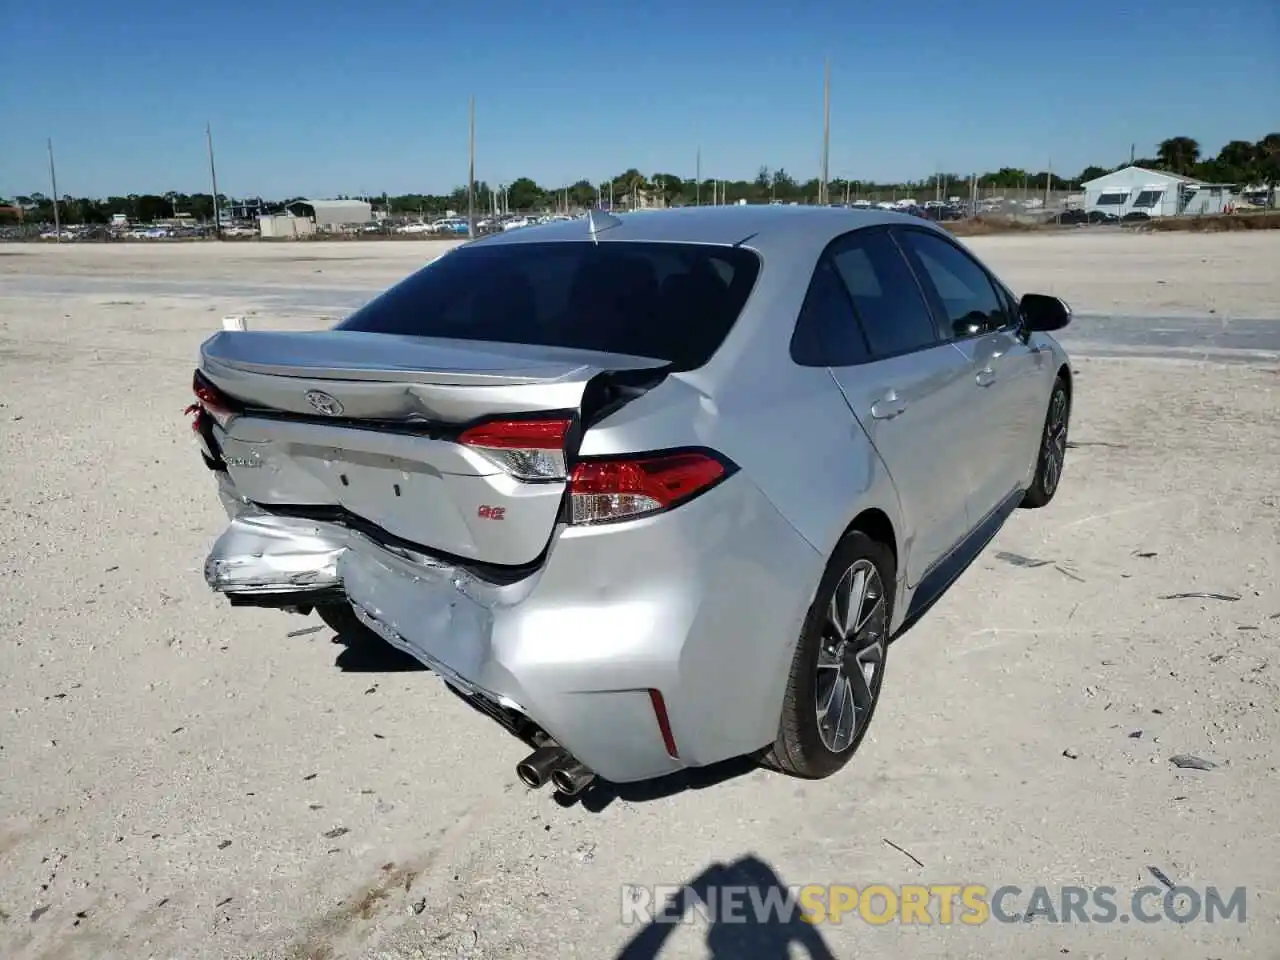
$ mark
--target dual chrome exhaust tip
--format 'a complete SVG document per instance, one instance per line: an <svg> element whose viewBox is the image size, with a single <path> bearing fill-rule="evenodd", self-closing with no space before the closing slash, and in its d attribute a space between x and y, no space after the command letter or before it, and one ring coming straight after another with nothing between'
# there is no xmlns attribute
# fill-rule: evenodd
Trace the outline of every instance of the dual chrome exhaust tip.
<svg viewBox="0 0 1280 960"><path fill-rule="evenodd" d="M516 766L516 773L521 782L532 789L540 788L549 782L557 792L570 797L577 796L595 780L595 773L573 758L562 748L555 746L544 746L535 750Z"/></svg>

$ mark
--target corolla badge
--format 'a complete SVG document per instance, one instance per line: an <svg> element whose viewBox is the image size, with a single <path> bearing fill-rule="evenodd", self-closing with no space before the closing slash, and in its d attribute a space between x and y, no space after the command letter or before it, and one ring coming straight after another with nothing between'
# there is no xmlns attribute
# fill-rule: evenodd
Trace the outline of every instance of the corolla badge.
<svg viewBox="0 0 1280 960"><path fill-rule="evenodd" d="M344 408L340 401L325 392L317 390L312 390L305 393L305 398L312 407L323 415L336 417L342 415Z"/></svg>

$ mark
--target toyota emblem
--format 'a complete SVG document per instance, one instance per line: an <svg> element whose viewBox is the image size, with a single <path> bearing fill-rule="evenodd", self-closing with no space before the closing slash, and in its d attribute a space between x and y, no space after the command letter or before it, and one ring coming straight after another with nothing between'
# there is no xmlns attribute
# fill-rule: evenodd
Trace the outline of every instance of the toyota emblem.
<svg viewBox="0 0 1280 960"><path fill-rule="evenodd" d="M333 417L340 416L344 409L340 401L327 393L317 390L307 391L305 396L306 400L315 410L324 415Z"/></svg>

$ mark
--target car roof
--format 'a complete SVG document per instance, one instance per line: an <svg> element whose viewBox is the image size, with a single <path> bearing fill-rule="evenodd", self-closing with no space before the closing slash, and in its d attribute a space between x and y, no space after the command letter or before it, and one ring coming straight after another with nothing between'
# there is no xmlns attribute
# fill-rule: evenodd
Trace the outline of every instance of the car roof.
<svg viewBox="0 0 1280 960"><path fill-rule="evenodd" d="M932 222L911 215L880 209L858 209L804 206L743 205L690 207L632 212L614 216L593 210L592 216L598 223L607 218L608 225L602 224L594 238L600 242L675 242L749 246L766 254L774 244L787 244L802 236L809 245L816 241L823 247L828 241L853 230L890 223L932 227ZM587 241L593 239L587 216L572 220L546 223L479 239L466 246L488 246L542 242Z"/></svg>

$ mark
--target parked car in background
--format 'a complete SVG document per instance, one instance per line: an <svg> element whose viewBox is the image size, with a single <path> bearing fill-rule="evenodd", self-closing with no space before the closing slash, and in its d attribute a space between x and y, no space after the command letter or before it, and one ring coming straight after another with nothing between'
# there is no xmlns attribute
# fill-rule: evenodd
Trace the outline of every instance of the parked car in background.
<svg viewBox="0 0 1280 960"><path fill-rule="evenodd" d="M1068 358L1051 334L1071 320L1060 299L1029 293L1019 298L962 244L928 220L891 212L772 206L689 208L623 218L601 215L493 235L450 251L325 332L223 331L204 342L194 381L193 429L231 521L206 560L206 581L235 604L318 611L340 631L390 643L432 668L454 691L529 743L519 778L573 796L593 780L638 781L751 753L796 777L825 778L845 766L869 728L882 692L890 644L947 591L1019 505L1038 508L1052 501L1062 478L1074 382Z"/></svg>
<svg viewBox="0 0 1280 960"><path fill-rule="evenodd" d="M451 234L465 234L469 233L470 227L467 217L446 217L435 221L431 224L432 232Z"/></svg>

